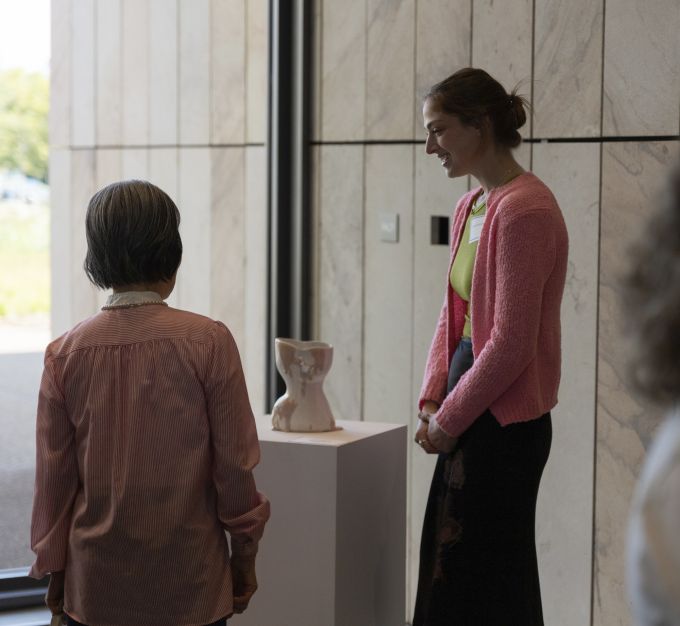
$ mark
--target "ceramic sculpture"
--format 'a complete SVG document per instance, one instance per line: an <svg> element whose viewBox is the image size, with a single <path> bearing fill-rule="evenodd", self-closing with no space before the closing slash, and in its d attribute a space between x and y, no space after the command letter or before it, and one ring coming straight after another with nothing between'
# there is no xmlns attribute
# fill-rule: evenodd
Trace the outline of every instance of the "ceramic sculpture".
<svg viewBox="0 0 680 626"><path fill-rule="evenodd" d="M336 430L335 422L323 390L323 381L331 367L333 355L333 347L326 343L315 341L301 341L285 338L275 338L275 351L277 368L286 385L286 392L275 403L272 413L272 425L274 430L293 432L323 432Z"/></svg>

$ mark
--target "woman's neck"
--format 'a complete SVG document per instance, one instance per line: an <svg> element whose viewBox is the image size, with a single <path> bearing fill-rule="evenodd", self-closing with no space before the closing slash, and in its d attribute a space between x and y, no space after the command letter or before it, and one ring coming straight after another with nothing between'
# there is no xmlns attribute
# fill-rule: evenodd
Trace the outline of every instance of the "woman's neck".
<svg viewBox="0 0 680 626"><path fill-rule="evenodd" d="M510 181L517 176L524 172L524 170L515 159L510 150L504 150L502 153L491 148L480 160L479 164L475 171L471 173L478 181L487 194L491 189L502 186Z"/></svg>

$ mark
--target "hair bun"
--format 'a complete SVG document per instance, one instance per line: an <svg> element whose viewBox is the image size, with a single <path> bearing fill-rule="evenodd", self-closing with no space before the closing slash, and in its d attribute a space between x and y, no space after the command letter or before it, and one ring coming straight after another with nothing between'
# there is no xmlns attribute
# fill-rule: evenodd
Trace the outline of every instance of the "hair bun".
<svg viewBox="0 0 680 626"><path fill-rule="evenodd" d="M515 130L521 128L526 123L527 119L526 111L525 107L526 101L522 96L517 95L517 93L513 91L508 97L508 107L512 112L512 116Z"/></svg>

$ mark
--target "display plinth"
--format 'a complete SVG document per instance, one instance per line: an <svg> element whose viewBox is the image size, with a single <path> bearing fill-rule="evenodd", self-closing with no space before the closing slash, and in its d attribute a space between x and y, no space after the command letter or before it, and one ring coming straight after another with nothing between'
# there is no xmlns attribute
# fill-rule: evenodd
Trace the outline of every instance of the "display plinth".
<svg viewBox="0 0 680 626"><path fill-rule="evenodd" d="M257 419L262 458L255 472L258 489L270 499L272 512L257 558L258 590L246 612L233 618L234 625L242 626L403 626L405 617L406 479L406 453L407 427L402 425L354 421L337 421L342 430L325 433L285 433L271 430L271 417Z"/></svg>

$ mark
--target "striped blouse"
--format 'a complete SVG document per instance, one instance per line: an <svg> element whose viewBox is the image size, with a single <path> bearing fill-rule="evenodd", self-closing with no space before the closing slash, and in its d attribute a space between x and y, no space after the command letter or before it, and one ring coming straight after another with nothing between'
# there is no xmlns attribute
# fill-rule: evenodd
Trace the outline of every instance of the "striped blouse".
<svg viewBox="0 0 680 626"><path fill-rule="evenodd" d="M232 613L232 589L229 548L225 531L230 535L233 554L254 555L269 513L269 502L256 489L252 472L259 459L259 444L237 348L230 332L223 324L192 313L169 308L157 296L144 304L113 306L84 321L48 346L39 396L37 420L37 457L31 543L37 557L29 575L36 577L66 569L64 611L83 624L118 626L205 625Z"/></svg>

